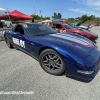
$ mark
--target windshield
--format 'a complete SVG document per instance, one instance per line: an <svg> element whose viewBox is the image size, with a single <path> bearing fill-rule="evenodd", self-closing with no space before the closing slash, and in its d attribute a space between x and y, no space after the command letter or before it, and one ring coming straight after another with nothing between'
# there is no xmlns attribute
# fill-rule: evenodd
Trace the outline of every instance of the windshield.
<svg viewBox="0 0 100 100"><path fill-rule="evenodd" d="M63 26L67 29L72 29L74 27L71 27L71 26L67 24L63 24Z"/></svg>
<svg viewBox="0 0 100 100"><path fill-rule="evenodd" d="M23 24L24 28L25 28L29 35L30 36L34 36L45 35L57 33L57 31L55 31L55 30L51 28L46 25L42 24Z"/></svg>
<svg viewBox="0 0 100 100"><path fill-rule="evenodd" d="M72 27L74 27L74 25L70 23L67 24L70 25Z"/></svg>

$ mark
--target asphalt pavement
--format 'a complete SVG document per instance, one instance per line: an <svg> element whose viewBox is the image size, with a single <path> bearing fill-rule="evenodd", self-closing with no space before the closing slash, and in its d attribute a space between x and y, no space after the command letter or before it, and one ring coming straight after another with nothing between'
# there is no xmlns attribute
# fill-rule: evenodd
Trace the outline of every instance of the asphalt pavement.
<svg viewBox="0 0 100 100"><path fill-rule="evenodd" d="M39 64L39 62L30 56L23 52L15 49L9 49L4 41L0 41L0 100L100 100L100 70L94 79L92 81L88 82L83 81L69 77L65 76L67 75L57 76L51 75L43 71ZM100 26L97 26L90 29L90 30L95 33L98 34L99 37L97 41L97 44L100 48ZM32 94L2 94L2 92L12 92L12 91L16 92L20 91L24 93L27 92L35 92Z"/></svg>

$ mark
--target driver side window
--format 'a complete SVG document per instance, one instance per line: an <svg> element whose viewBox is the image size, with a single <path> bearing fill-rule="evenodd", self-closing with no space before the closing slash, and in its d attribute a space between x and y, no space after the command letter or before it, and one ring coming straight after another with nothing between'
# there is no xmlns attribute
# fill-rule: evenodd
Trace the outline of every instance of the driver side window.
<svg viewBox="0 0 100 100"><path fill-rule="evenodd" d="M58 25L57 23L56 28L60 29L63 28L59 23Z"/></svg>
<svg viewBox="0 0 100 100"><path fill-rule="evenodd" d="M14 31L15 32L19 32L23 35L24 35L24 31L21 25L17 25Z"/></svg>
<svg viewBox="0 0 100 100"><path fill-rule="evenodd" d="M59 29L63 28L62 25L58 24L53 24L52 28L56 28Z"/></svg>

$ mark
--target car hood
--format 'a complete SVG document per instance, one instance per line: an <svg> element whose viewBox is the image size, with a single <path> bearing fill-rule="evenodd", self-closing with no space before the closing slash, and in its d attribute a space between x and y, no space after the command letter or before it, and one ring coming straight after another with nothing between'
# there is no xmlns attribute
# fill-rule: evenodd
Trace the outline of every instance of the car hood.
<svg viewBox="0 0 100 100"><path fill-rule="evenodd" d="M74 30L78 31L85 32L90 34L96 37L98 37L98 35L88 30L82 29L73 28L72 30L76 31Z"/></svg>
<svg viewBox="0 0 100 100"><path fill-rule="evenodd" d="M98 36L98 35L88 30L84 30L84 28L82 31L86 32L96 37Z"/></svg>
<svg viewBox="0 0 100 100"><path fill-rule="evenodd" d="M59 33L55 33L57 34L52 34L43 36L39 36L42 38L39 38L39 42L40 40L42 44L42 41L44 45L45 43L47 47L48 45L54 47L60 48L66 50L67 50L81 58L83 58L89 55L89 53L94 47L93 43L89 40L86 38L79 35L74 36L76 35L70 35L66 33L65 34Z"/></svg>

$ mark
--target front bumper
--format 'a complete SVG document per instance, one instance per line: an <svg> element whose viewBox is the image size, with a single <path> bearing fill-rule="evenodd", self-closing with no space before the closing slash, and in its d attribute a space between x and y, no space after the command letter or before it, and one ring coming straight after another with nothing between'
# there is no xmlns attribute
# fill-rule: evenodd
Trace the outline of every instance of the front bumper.
<svg viewBox="0 0 100 100"><path fill-rule="evenodd" d="M65 74L79 78L87 80L90 80L94 78L98 72L100 68L100 51L95 47L90 53L89 51L89 56L87 56L87 57L83 59L81 58L77 60L75 59L77 58L73 59L73 62L71 58L70 61L71 62L65 62L66 67L65 72ZM86 74L78 72L78 70L91 71L95 71L91 74Z"/></svg>
<svg viewBox="0 0 100 100"><path fill-rule="evenodd" d="M76 72L78 73L78 76L77 77L82 79L89 80L93 79L99 71L100 70L100 66L96 71L93 72L95 73L89 74L85 74Z"/></svg>

